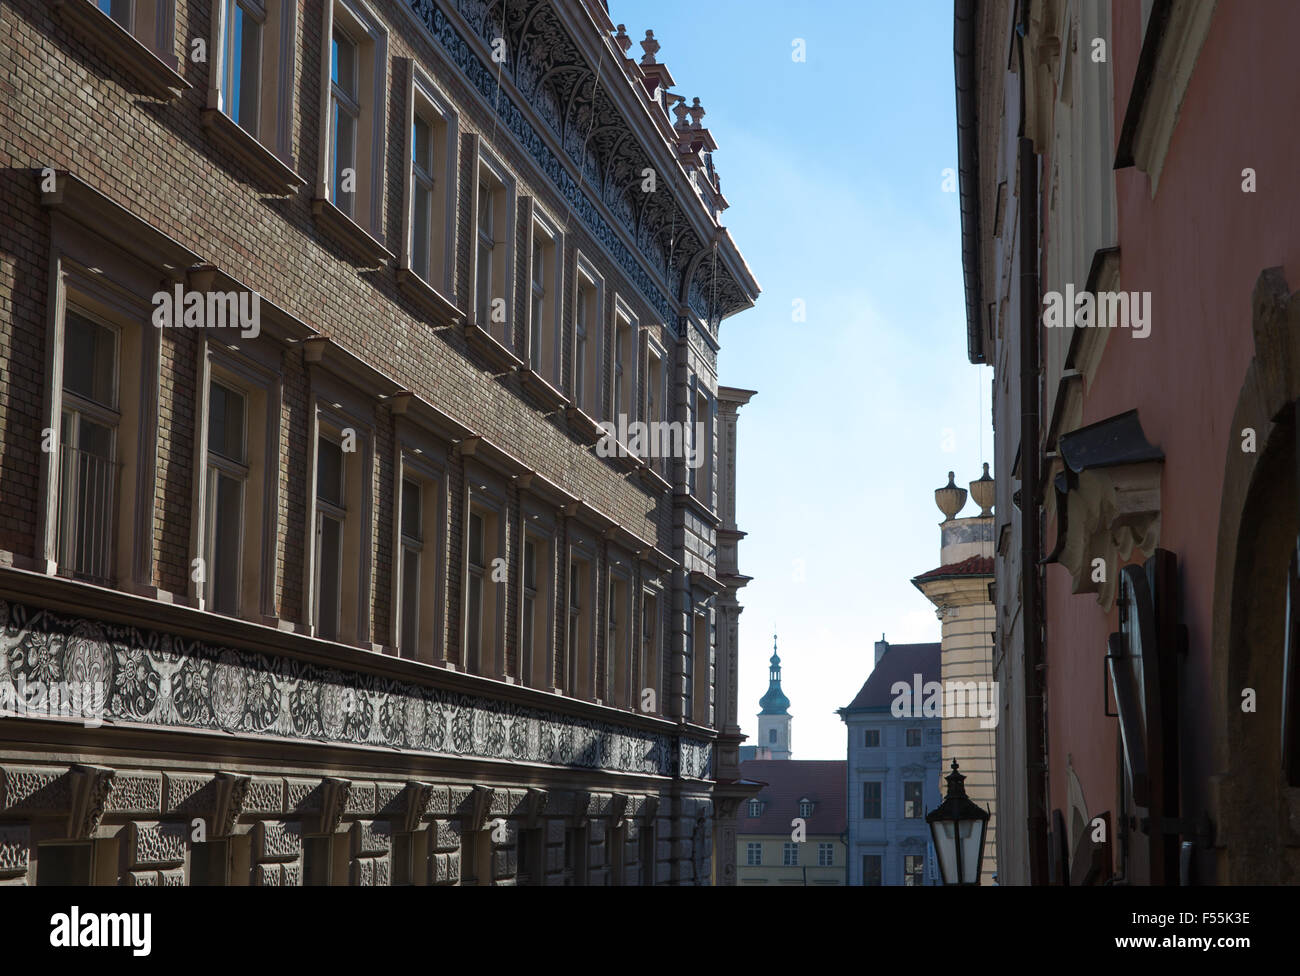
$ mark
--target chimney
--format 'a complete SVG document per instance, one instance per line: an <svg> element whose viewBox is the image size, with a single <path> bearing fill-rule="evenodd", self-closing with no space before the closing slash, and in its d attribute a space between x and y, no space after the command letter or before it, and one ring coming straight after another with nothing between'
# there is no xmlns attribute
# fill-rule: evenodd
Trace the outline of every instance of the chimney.
<svg viewBox="0 0 1300 976"><path fill-rule="evenodd" d="M875 663L878 664L889 648L889 645L885 638L885 634L883 633L880 641L875 642Z"/></svg>

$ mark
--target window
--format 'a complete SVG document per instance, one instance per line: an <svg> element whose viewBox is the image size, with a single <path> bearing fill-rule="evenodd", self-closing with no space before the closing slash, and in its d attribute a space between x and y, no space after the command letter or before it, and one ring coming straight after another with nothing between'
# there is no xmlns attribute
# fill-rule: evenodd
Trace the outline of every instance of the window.
<svg viewBox="0 0 1300 976"><path fill-rule="evenodd" d="M643 696L646 689L651 689L654 697L652 713L659 712L660 670L658 648L656 638L656 625L658 617L658 601L656 595L647 590L643 592L642 603L641 648L641 666L640 679L642 688L639 694Z"/></svg>
<svg viewBox="0 0 1300 976"><path fill-rule="evenodd" d="M626 416L628 425L637 420L636 409L637 377L636 373L637 353L637 326L635 318L622 300L616 297L612 344L610 419L618 425L619 416Z"/></svg>
<svg viewBox="0 0 1300 976"><path fill-rule="evenodd" d="M504 677L503 639L505 600L501 569L504 565L505 543L504 501L499 487L480 472L471 471L468 476L477 483L471 490L465 526L464 545L463 633L462 661L464 668L471 673L494 677Z"/></svg>
<svg viewBox="0 0 1300 976"><path fill-rule="evenodd" d="M475 231L473 253L474 306L471 319L478 329L489 335L508 350L515 349L511 312L513 305L515 208L514 181L506 168L488 155L480 140L476 139L478 160L473 209Z"/></svg>
<svg viewBox="0 0 1300 976"><path fill-rule="evenodd" d="M537 688L553 691L557 684L554 673L553 641L554 603L554 523L541 507L535 508L525 500L524 507L522 542L519 551L522 564L520 568L518 672L522 683Z"/></svg>
<svg viewBox="0 0 1300 976"><path fill-rule="evenodd" d="M713 504L712 481L712 425L711 402L706 391L697 377L695 395L692 402L691 427L689 434L689 450L687 462L690 490L702 503L711 508Z"/></svg>
<svg viewBox="0 0 1300 976"><path fill-rule="evenodd" d="M458 116L445 97L414 60L407 60L407 130L408 137L403 236L398 280L408 293L420 302L438 324L450 324L457 310L446 297L452 293L451 266L454 249L454 220Z"/></svg>
<svg viewBox="0 0 1300 976"><path fill-rule="evenodd" d="M579 255L577 262L577 279L575 287L573 364L572 393L575 406L595 421L603 418L597 417L601 397L600 382L600 358L599 337L602 329L603 281L588 261Z"/></svg>
<svg viewBox="0 0 1300 976"><path fill-rule="evenodd" d="M648 426L649 437L646 448L650 455L654 469L662 475L666 469L666 461L659 436L660 425L664 420L664 411L667 400L664 388L664 354L658 347L647 340L647 369L645 391L644 418Z"/></svg>
<svg viewBox="0 0 1300 976"><path fill-rule="evenodd" d="M249 474L247 447L247 397L241 392L214 379L209 384L208 421L207 545L206 596L211 608L220 613L234 615L240 612L241 576L241 545L245 535L244 518L244 500Z"/></svg>
<svg viewBox="0 0 1300 976"><path fill-rule="evenodd" d="M875 748L880 746L880 730L876 729L866 729L864 732L864 737L863 746L869 748Z"/></svg>
<svg viewBox="0 0 1300 976"><path fill-rule="evenodd" d="M136 90L158 97L171 99L191 85L177 73L178 61L172 50L175 37L175 0L61 0L44 6L52 7L60 20L82 38L95 44L97 50L107 54L136 84Z"/></svg>
<svg viewBox="0 0 1300 976"><path fill-rule="evenodd" d="M516 884L522 886L543 885L545 881L544 857L545 853L545 831L541 828L520 829L518 833L517 852Z"/></svg>
<svg viewBox="0 0 1300 976"><path fill-rule="evenodd" d="M918 728L910 728L906 730L906 746L910 748L920 747L922 744L922 730Z"/></svg>
<svg viewBox="0 0 1300 976"><path fill-rule="evenodd" d="M98 8L126 30L131 31L133 27L133 20L132 11L134 0L97 0Z"/></svg>
<svg viewBox="0 0 1300 976"><path fill-rule="evenodd" d="M747 850L747 865L752 866L762 866L762 843L748 842L746 846Z"/></svg>
<svg viewBox="0 0 1300 976"><path fill-rule="evenodd" d="M303 837L303 851L302 882L304 886L322 886L331 884L333 852L332 835Z"/></svg>
<svg viewBox="0 0 1300 976"><path fill-rule="evenodd" d="M119 518L118 495L121 466L118 462L118 429L121 416L118 407L120 332L69 310L64 322L63 377L57 526L58 530L58 562L64 574L111 586L116 574L116 543Z"/></svg>
<svg viewBox="0 0 1300 976"><path fill-rule="evenodd" d="M229 882L229 846L227 841L221 840L191 843L189 853L189 877L188 884L192 886L226 886Z"/></svg>
<svg viewBox="0 0 1300 976"><path fill-rule="evenodd" d="M759 800L755 799L751 799L748 803L748 816L752 818L760 815L761 809L761 804Z"/></svg>
<svg viewBox="0 0 1300 976"><path fill-rule="evenodd" d="M424 548L423 508L422 489L420 483L405 477L402 482L400 523L401 551L400 585L401 617L400 646L403 656L414 657L419 644L420 630L421 559Z"/></svg>
<svg viewBox="0 0 1300 976"><path fill-rule="evenodd" d="M774 744L778 742L778 730L774 728L770 728L768 734L768 742Z"/></svg>
<svg viewBox="0 0 1300 976"><path fill-rule="evenodd" d="M909 854L904 856L903 882L904 886L921 886L924 882L924 855L915 855Z"/></svg>
<svg viewBox="0 0 1300 976"><path fill-rule="evenodd" d="M37 885L79 885L84 886L94 884L94 841L83 841L70 843L42 843L37 846Z"/></svg>
<svg viewBox="0 0 1300 976"><path fill-rule="evenodd" d="M383 188L385 113L387 86L387 32L362 0L327 0L323 5L323 47L321 166L314 212L363 256L374 261L392 257L383 247ZM350 218L345 222L335 215Z"/></svg>
<svg viewBox="0 0 1300 976"><path fill-rule="evenodd" d="M533 372L541 376L555 389L561 386L560 368L562 362L560 321L563 272L562 262L563 250L561 234L556 224L537 207L536 202L530 199L531 221L531 255L529 261L528 365Z"/></svg>
<svg viewBox="0 0 1300 976"><path fill-rule="evenodd" d="M490 830L463 830L461 837L461 876L460 885L465 886L490 886L492 882L492 851Z"/></svg>
<svg viewBox="0 0 1300 976"><path fill-rule="evenodd" d="M924 816L923 803L923 784L919 781L904 781L903 786L903 796L904 818L911 819L918 819Z"/></svg>
<svg viewBox="0 0 1300 976"><path fill-rule="evenodd" d="M588 543L571 549L568 576L568 614L565 692L572 696L587 699L593 698L595 693L594 668L595 587L593 574L594 554Z"/></svg>
<svg viewBox="0 0 1300 976"><path fill-rule="evenodd" d="M258 0L222 0L223 36L220 50L221 64L221 109L237 124L254 137L258 137L262 92L263 40L266 17L265 6Z"/></svg>
<svg viewBox="0 0 1300 976"><path fill-rule="evenodd" d="M569 885L585 885L587 881L587 832L585 828L567 828L565 832L564 859L564 884Z"/></svg>
<svg viewBox="0 0 1300 976"><path fill-rule="evenodd" d="M332 163L330 179L330 198L343 213L356 219L356 204L357 134L361 112L358 76L359 46L343 27L335 26L331 42L330 124L332 135L330 154Z"/></svg>
<svg viewBox="0 0 1300 976"><path fill-rule="evenodd" d="M344 536L344 527L347 517L345 483L345 462L341 445L323 434L318 440L317 455L317 565L316 569L317 609L316 619L317 635L328 640L339 640L341 621Z"/></svg>
<svg viewBox="0 0 1300 976"><path fill-rule="evenodd" d="M812 815L813 804L810 800L804 799L799 802L799 817L806 818Z"/></svg>
<svg viewBox="0 0 1300 976"><path fill-rule="evenodd" d="M867 819L882 819L882 783L876 782L863 782L863 811L862 818Z"/></svg>
<svg viewBox="0 0 1300 976"><path fill-rule="evenodd" d="M799 866L798 844L791 842L785 842L783 845L783 866Z"/></svg>
<svg viewBox="0 0 1300 976"><path fill-rule="evenodd" d="M415 849L413 834L405 832L394 832L392 836L391 865L391 885L396 886L408 886L416 883L415 858Z"/></svg>
<svg viewBox="0 0 1300 976"><path fill-rule="evenodd" d="M484 538L485 534L483 512L471 511L469 521L467 554L468 576L465 621L466 632L465 661L467 670L476 673L480 670L482 637L485 569L487 558L485 554Z"/></svg>
<svg viewBox="0 0 1300 976"><path fill-rule="evenodd" d="M606 655L606 673L609 686L606 697L608 703L620 708L635 707L631 678L631 630L629 626L631 618L631 587L629 579L610 574L607 597L608 611Z"/></svg>
<svg viewBox="0 0 1300 976"><path fill-rule="evenodd" d="M877 854L862 855L862 884L866 886L882 886L882 856Z"/></svg>
<svg viewBox="0 0 1300 976"><path fill-rule="evenodd" d="M712 676L711 645L709 627L709 617L707 613L697 613L692 615L693 677L691 693L693 719L698 725L707 726L712 723Z"/></svg>
<svg viewBox="0 0 1300 976"><path fill-rule="evenodd" d="M657 856L656 851L656 831L653 821L648 821L640 830L639 842L638 867L641 885L654 885L656 881Z"/></svg>
<svg viewBox="0 0 1300 976"><path fill-rule="evenodd" d="M818 866L825 867L834 865L834 847L832 843L818 843Z"/></svg>
<svg viewBox="0 0 1300 976"><path fill-rule="evenodd" d="M537 610L538 589L537 558L537 544L530 538L525 538L522 555L523 561L523 590L521 631L521 673L532 678L534 656L537 645L536 635L538 615Z"/></svg>

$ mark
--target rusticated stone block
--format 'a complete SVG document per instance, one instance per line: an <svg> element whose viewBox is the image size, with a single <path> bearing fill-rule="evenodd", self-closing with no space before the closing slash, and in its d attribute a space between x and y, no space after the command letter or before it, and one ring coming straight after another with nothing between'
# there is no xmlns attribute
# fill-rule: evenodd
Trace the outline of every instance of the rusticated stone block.
<svg viewBox="0 0 1300 976"><path fill-rule="evenodd" d="M546 841L549 844L562 844L565 839L565 823L557 819L548 819L545 821Z"/></svg>
<svg viewBox="0 0 1300 976"><path fill-rule="evenodd" d="M344 814L362 816L373 816L376 810L376 790L374 782L354 782L351 787L345 809Z"/></svg>
<svg viewBox="0 0 1300 976"><path fill-rule="evenodd" d="M461 838L459 826L449 821L438 820L434 822L431 828L433 846L436 851L456 851L460 848Z"/></svg>
<svg viewBox="0 0 1300 976"><path fill-rule="evenodd" d="M451 859L457 855L442 853L433 855L430 859L431 879L433 884L440 885L446 885L453 884L460 879L458 870L453 876L451 869Z"/></svg>
<svg viewBox="0 0 1300 976"><path fill-rule="evenodd" d="M284 781L279 778L254 778L249 784L244 802L243 813L255 815L264 814L282 814L284 810Z"/></svg>
<svg viewBox="0 0 1300 976"><path fill-rule="evenodd" d="M105 812L145 815L152 817L160 816L162 809L162 774L139 774L119 772L113 779L105 805Z"/></svg>
<svg viewBox="0 0 1300 976"><path fill-rule="evenodd" d="M9 877L26 874L30 861L30 829L26 826L15 825L0 827L0 876Z"/></svg>
<svg viewBox="0 0 1300 976"><path fill-rule="evenodd" d="M180 823L146 823L132 822L128 829L128 864L132 869L183 864L185 859L186 824Z"/></svg>
<svg viewBox="0 0 1300 976"><path fill-rule="evenodd" d="M463 814L469 812L471 799L473 791L472 787L462 786L453 786L449 788L450 798L450 809L455 812Z"/></svg>
<svg viewBox="0 0 1300 976"><path fill-rule="evenodd" d="M450 791L448 787L435 785L431 788L425 810L426 816L447 816L451 813Z"/></svg>
<svg viewBox="0 0 1300 976"><path fill-rule="evenodd" d="M0 810L22 810L52 812L61 812L70 809L71 803L70 783L66 776L67 768L0 766Z"/></svg>
<svg viewBox="0 0 1300 976"><path fill-rule="evenodd" d="M175 774L165 773L163 777L164 785L164 798L163 809L164 815L175 813L201 815L211 815L215 791L212 777L192 774Z"/></svg>
<svg viewBox="0 0 1300 976"><path fill-rule="evenodd" d="M257 864L254 869L255 884L259 886L283 886L283 880L282 867L279 863Z"/></svg>
<svg viewBox="0 0 1300 976"><path fill-rule="evenodd" d="M404 812L406 807L405 790L405 784L394 782L377 782L375 786L376 798L376 813L384 813L391 817L400 812Z"/></svg>
<svg viewBox="0 0 1300 976"><path fill-rule="evenodd" d="M128 871L123 876L123 881L126 886L160 886L159 872L155 871Z"/></svg>
<svg viewBox="0 0 1300 976"><path fill-rule="evenodd" d="M587 813L589 817L605 816L609 813L612 797L608 794L594 793L588 798L587 807Z"/></svg>
<svg viewBox="0 0 1300 976"><path fill-rule="evenodd" d="M282 886L301 886L302 880L301 861L284 862L280 865L282 876Z"/></svg>
<svg viewBox="0 0 1300 976"><path fill-rule="evenodd" d="M373 884L376 886L389 886L391 883L391 863L389 855L383 855L372 859L374 866L374 877Z"/></svg>
<svg viewBox="0 0 1300 976"><path fill-rule="evenodd" d="M593 844L599 844L604 842L606 834L606 827L603 821L594 820L589 824L588 831L588 839Z"/></svg>
<svg viewBox="0 0 1300 976"><path fill-rule="evenodd" d="M509 792L503 789L496 789L493 793L489 807L489 816L505 816L509 814L511 809L510 795Z"/></svg>
<svg viewBox="0 0 1300 976"><path fill-rule="evenodd" d="M390 823L386 821L358 821L353 824L352 832L352 853L353 857L381 854L390 850L392 845L392 832Z"/></svg>
<svg viewBox="0 0 1300 976"><path fill-rule="evenodd" d="M513 878L517 869L517 854L515 849L509 848L502 850L494 851L492 855L492 871L494 879Z"/></svg>
<svg viewBox="0 0 1300 976"><path fill-rule="evenodd" d="M259 821L256 826L255 835L255 858L260 861L297 859L302 853L301 825L295 822L271 821Z"/></svg>
<svg viewBox="0 0 1300 976"><path fill-rule="evenodd" d="M359 858L352 861L351 876L351 885L356 886L374 886L374 863L372 858Z"/></svg>
<svg viewBox="0 0 1300 976"><path fill-rule="evenodd" d="M292 812L318 812L321 808L323 794L322 783L318 780L307 780L289 779L285 781L286 810Z"/></svg>
<svg viewBox="0 0 1300 976"><path fill-rule="evenodd" d="M184 868L176 868L158 872L161 886L185 886L184 873Z"/></svg>

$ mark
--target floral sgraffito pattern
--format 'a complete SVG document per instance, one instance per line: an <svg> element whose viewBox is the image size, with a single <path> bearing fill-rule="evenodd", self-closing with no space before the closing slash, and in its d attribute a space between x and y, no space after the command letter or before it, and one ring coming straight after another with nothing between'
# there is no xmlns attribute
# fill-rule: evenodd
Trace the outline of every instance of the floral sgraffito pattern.
<svg viewBox="0 0 1300 976"><path fill-rule="evenodd" d="M0 601L0 681L76 682L104 689L99 707L107 723L218 730L242 734L348 743L380 744L403 750L668 776L676 774L701 779L711 776L712 746L706 741L680 739L610 723L576 719L553 712L459 694L361 672L353 672L188 640L127 625L96 622Z"/></svg>

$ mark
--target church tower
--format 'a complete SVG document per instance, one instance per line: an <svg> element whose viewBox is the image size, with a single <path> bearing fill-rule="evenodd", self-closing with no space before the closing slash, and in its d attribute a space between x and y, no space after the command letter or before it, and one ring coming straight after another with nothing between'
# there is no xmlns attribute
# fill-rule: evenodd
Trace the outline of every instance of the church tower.
<svg viewBox="0 0 1300 976"><path fill-rule="evenodd" d="M791 756L791 716L788 711L789 701L781 689L781 666L774 633L773 654L770 659L769 690L760 700L761 711L758 715L758 740L756 744L760 750L770 750L770 758L777 760L788 760Z"/></svg>

